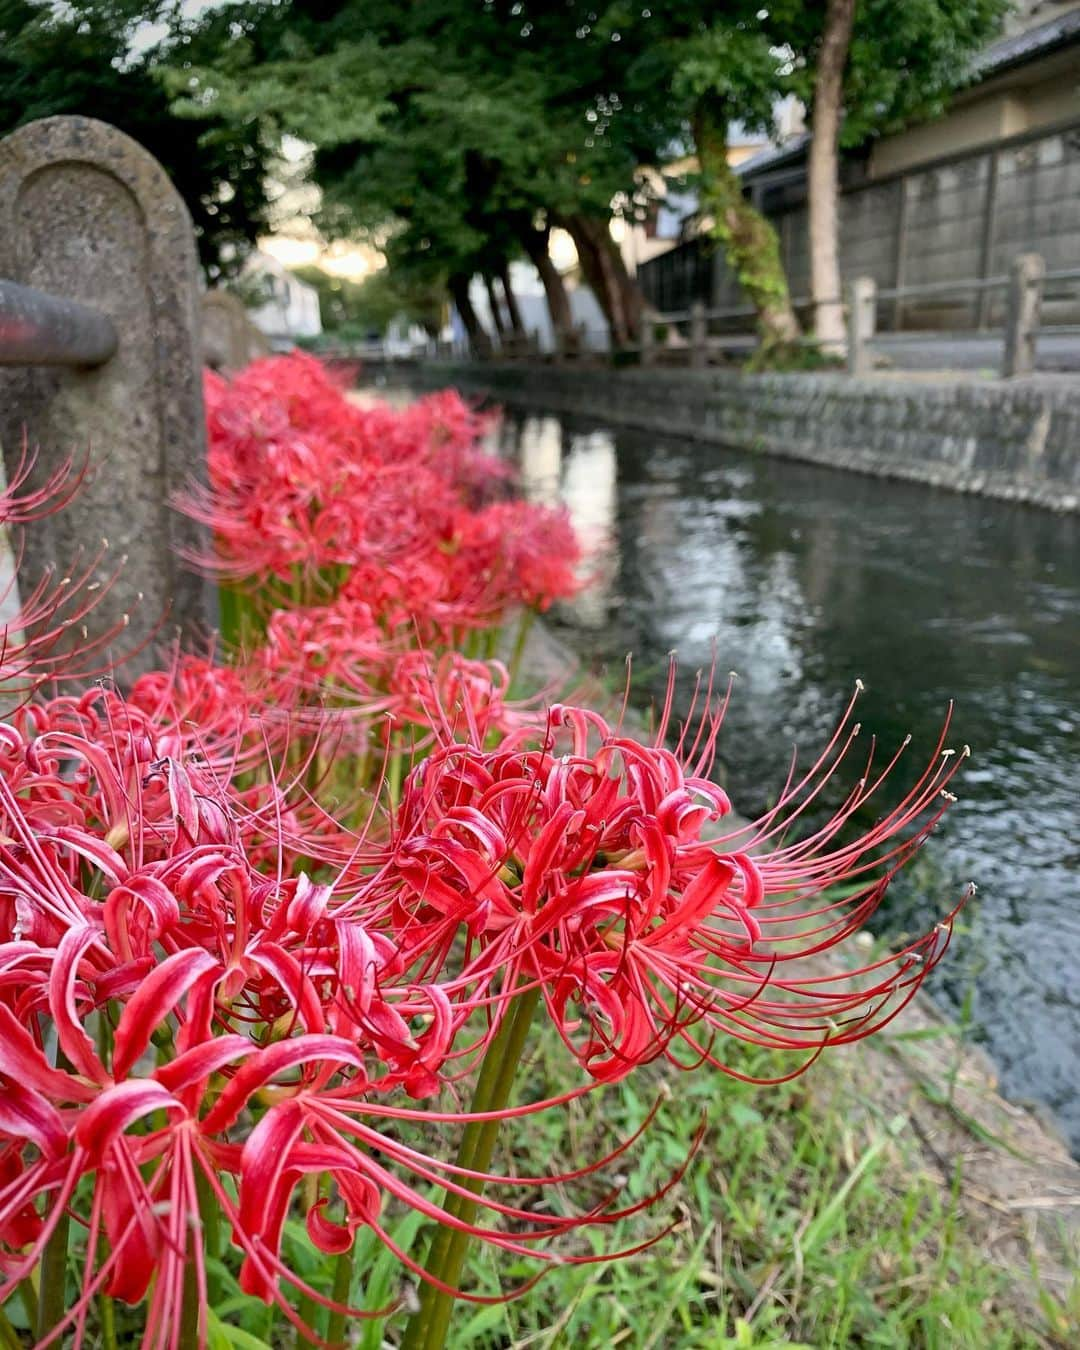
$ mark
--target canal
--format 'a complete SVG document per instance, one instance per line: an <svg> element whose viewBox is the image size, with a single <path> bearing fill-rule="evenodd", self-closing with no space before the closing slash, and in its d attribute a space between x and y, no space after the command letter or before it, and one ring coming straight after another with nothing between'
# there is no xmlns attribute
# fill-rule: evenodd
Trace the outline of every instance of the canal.
<svg viewBox="0 0 1080 1350"><path fill-rule="evenodd" d="M979 886L946 960L931 979L931 992L995 1059L1006 1096L1048 1107L1080 1153L1080 814L1077 807L1080 755L1080 521L1041 511L572 419L509 410L498 431L502 452L519 463L524 491L537 501L565 503L589 551L593 586L557 616L566 637L590 663L606 663L613 680L621 680L625 655L633 652L635 698L643 704L663 690L668 652L678 652L684 702L697 669L712 662L739 675L719 747L735 809L748 816L768 808L785 776L794 744L802 757L824 744L857 679L864 681L860 720L888 751L911 732L910 772L931 755L950 700L955 701L953 744L969 743L974 754L953 786L959 798L908 872L894 883L874 925L886 938L921 931L951 905L969 879Z"/></svg>

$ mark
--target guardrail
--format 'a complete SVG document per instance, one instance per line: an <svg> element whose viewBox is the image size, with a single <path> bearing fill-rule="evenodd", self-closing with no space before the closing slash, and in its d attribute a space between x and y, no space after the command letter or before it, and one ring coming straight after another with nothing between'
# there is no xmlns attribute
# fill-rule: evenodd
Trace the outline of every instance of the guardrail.
<svg viewBox="0 0 1080 1350"><path fill-rule="evenodd" d="M1040 336L1080 336L1080 323L1042 323L1043 299L1047 285L1080 281L1080 268L1047 270L1040 254L1019 254L1007 275L878 289L871 278L856 278L850 283L843 298L847 319L847 363L850 374L863 375L872 371L878 351L899 345L982 338L998 334L1004 342L999 372L1006 378L1030 374L1036 369L1037 346ZM715 354L752 351L759 341L755 329L756 311L748 306L710 307L698 301L685 310L649 313L642 321L639 342L622 350L637 354L641 365L675 364L704 369ZM902 306L923 299L960 295L972 297L984 321L989 309L984 298L998 292L1006 293L1002 322L964 330L879 331L877 322L880 305ZM607 331L578 327L556 355L564 359L587 355L602 356L610 353ZM791 303L796 311L813 310L811 297L795 297ZM822 348L820 340L810 334L796 339L796 346Z"/></svg>
<svg viewBox="0 0 1080 1350"><path fill-rule="evenodd" d="M9 281L0 280L0 365L56 365L91 368L103 365L116 353L118 339L115 328L108 317L84 305Z"/></svg>
<svg viewBox="0 0 1080 1350"><path fill-rule="evenodd" d="M925 296L955 294L985 295L998 289L1007 292L1004 321L999 327L1004 343L1000 372L1005 379L1030 374L1037 368L1037 343L1041 336L1080 336L1080 324L1063 323L1043 324L1042 319L1044 292L1048 283L1080 282L1080 268L1047 270L1040 254L1019 254L1007 276L936 283L930 285L877 290L871 278L858 278L850 284L848 300L848 367L852 374L863 374L873 367L877 306L882 301L903 301ZM886 345L954 339L962 340L985 335L992 330L984 327L974 331L889 332Z"/></svg>

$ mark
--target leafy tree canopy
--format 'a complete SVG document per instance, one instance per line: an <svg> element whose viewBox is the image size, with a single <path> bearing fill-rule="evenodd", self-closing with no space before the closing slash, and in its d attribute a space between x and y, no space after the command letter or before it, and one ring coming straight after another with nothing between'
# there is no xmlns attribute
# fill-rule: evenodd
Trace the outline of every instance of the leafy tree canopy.
<svg viewBox="0 0 1080 1350"><path fill-rule="evenodd" d="M155 74L163 50L174 41L198 52L198 33L180 32L175 4L140 0L69 0L61 6L46 0L0 0L0 134L36 119L59 114L82 114L110 122L144 145L164 166L193 214L203 264L211 276L231 269L265 224L267 205L265 184L271 157L269 145L259 138L253 122L212 116L200 124L178 120L170 109L170 98ZM160 26L161 37L149 46L140 44L150 22Z"/></svg>

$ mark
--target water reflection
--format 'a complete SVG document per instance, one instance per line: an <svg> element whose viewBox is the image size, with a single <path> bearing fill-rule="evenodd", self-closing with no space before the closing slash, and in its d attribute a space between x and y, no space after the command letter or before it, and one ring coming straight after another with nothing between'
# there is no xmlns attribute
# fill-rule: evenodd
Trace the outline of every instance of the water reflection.
<svg viewBox="0 0 1080 1350"><path fill-rule="evenodd" d="M1080 757L1076 708L1080 691L1080 569L1075 550L1077 522L1030 510L769 459L556 419L507 416L504 433L521 458L525 482L537 500L551 501L555 486L589 541L606 548L601 588L564 618L589 632L582 645L617 665L633 650L644 690L659 692L669 649L679 649L684 699L697 668L713 660L740 676L722 747L738 806L748 813L765 808L786 771L793 740L808 754L823 742L858 676L867 684L861 719L890 748L911 730L916 751L930 753L950 698L956 698L956 740L971 742L975 756L959 787L961 799L880 918L890 933L910 932L946 907L969 876L981 885L963 937L938 980L937 994L960 1006L969 992L976 1026L999 1062L1006 1092L1050 1104L1080 1147L1080 994L1074 977L1080 946L1076 788Z"/></svg>
<svg viewBox="0 0 1080 1350"><path fill-rule="evenodd" d="M609 624L613 582L619 566L619 548L615 529L616 507L616 458L614 438L608 431L566 432L557 417L532 417L522 422L512 419L504 424L501 434L504 449L519 465L521 489L529 500L548 506L565 504L586 556L578 572L590 584L566 609L575 626L587 629L599 629Z"/></svg>

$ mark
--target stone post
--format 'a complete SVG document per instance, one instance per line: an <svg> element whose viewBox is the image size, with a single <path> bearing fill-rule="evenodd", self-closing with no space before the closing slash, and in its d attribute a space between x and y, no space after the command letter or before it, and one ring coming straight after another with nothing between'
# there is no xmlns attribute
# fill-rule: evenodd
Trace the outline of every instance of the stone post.
<svg viewBox="0 0 1080 1350"><path fill-rule="evenodd" d="M1043 257L1034 253L1020 254L1014 259L1011 271L1007 305L1003 373L1006 378L1030 374L1034 370L1037 334L1040 320L1045 264Z"/></svg>
<svg viewBox="0 0 1080 1350"><path fill-rule="evenodd" d="M650 366L655 363L656 355L656 345L654 321L649 314L642 314L639 333L639 361L641 366Z"/></svg>
<svg viewBox="0 0 1080 1350"><path fill-rule="evenodd" d="M695 300L690 307L690 363L692 368L703 369L707 363L707 326L705 305L701 300Z"/></svg>
<svg viewBox="0 0 1080 1350"><path fill-rule="evenodd" d="M872 356L870 345L876 326L876 285L874 279L867 277L860 277L853 280L849 288L847 324L848 328L848 372L853 376L864 376L872 370Z"/></svg>
<svg viewBox="0 0 1080 1350"><path fill-rule="evenodd" d="M89 470L76 499L65 510L29 527L19 575L24 595L46 571L76 569L109 541L98 571L102 580L119 570L118 578L85 619L91 637L130 616L121 651L145 645L121 670L122 680L154 664L154 642L204 635L215 618L215 589L183 564L178 551L206 548L205 532L170 507L170 497L188 481L205 477L205 427L202 399L198 272L192 224L185 205L158 162L134 140L105 123L85 117L54 117L26 124L0 142L0 276L83 304L109 317L119 338L115 354L98 368L11 367L0 370L0 444L9 467L19 459L23 438L40 452L35 476L43 477L65 459L89 457Z"/></svg>
<svg viewBox="0 0 1080 1350"><path fill-rule="evenodd" d="M258 357L268 355L270 348L266 338L250 319L246 308L238 296L220 288L214 288L201 296L202 347L204 360L212 369L232 372L242 368Z"/></svg>

